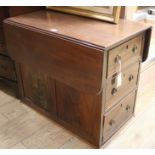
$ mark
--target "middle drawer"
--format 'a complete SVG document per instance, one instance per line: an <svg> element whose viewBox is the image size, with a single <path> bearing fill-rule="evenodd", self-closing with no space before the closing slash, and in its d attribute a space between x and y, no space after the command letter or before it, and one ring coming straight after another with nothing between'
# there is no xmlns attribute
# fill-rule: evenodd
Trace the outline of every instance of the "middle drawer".
<svg viewBox="0 0 155 155"><path fill-rule="evenodd" d="M121 72L121 84L118 87L118 78L120 78L118 75L114 77L113 76L111 77L107 80L106 93L106 99L105 108L106 110L113 106L119 100L125 95L127 94L136 87L138 77L139 69L139 61L137 61L137 62L133 64L126 69Z"/></svg>

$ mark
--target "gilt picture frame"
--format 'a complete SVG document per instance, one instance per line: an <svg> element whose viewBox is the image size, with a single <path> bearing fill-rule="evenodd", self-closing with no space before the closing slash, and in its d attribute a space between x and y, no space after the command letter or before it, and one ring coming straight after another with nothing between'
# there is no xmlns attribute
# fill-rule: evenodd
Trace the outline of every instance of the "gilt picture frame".
<svg viewBox="0 0 155 155"><path fill-rule="evenodd" d="M121 6L49 6L46 8L50 9L63 12L67 13L74 14L78 15L92 18L101 20L117 24L119 21L120 14L121 8Z"/></svg>

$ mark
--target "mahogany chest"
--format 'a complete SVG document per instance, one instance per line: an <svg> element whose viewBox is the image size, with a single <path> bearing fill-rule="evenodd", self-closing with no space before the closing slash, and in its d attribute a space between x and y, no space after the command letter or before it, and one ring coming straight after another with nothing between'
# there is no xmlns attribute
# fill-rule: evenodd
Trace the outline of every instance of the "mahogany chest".
<svg viewBox="0 0 155 155"><path fill-rule="evenodd" d="M129 118L133 116L135 106L141 62L146 60L148 53L151 31L151 27L137 22L122 20L116 25L73 15L69 15L52 11L40 11L29 14L27 14L5 20L5 35L9 54L16 64L17 76L19 81L20 95L21 100L33 106L43 112L43 111L55 120L85 139L95 146L99 147L109 140Z"/></svg>

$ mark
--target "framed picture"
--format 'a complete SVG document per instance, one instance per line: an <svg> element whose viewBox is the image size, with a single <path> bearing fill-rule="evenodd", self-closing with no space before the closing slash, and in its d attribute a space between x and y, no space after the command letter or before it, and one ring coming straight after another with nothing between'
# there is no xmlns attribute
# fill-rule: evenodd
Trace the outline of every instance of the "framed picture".
<svg viewBox="0 0 155 155"><path fill-rule="evenodd" d="M50 9L63 12L68 13L79 15L92 18L106 21L113 23L118 23L120 15L121 7L122 6L49 6L46 8Z"/></svg>

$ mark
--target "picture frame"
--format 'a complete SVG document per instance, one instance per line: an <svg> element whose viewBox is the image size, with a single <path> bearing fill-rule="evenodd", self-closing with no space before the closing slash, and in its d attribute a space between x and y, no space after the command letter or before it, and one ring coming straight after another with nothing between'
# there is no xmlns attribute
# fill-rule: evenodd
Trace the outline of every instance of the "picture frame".
<svg viewBox="0 0 155 155"><path fill-rule="evenodd" d="M120 12L121 10L121 6L49 6L46 8L53 10L59 11L67 13L74 14L78 15L92 18L101 20L117 24L119 22Z"/></svg>

